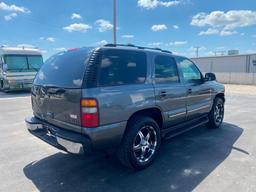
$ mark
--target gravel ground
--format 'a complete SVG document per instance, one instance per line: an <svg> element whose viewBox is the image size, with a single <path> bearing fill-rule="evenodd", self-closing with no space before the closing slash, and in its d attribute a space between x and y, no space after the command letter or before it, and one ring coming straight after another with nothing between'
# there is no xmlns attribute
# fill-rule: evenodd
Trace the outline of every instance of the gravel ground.
<svg viewBox="0 0 256 192"><path fill-rule="evenodd" d="M226 106L225 121L221 129L215 130L210 130L203 126L176 137L163 143L161 149L159 156L153 165L145 170L137 172L126 168L120 165L114 155L108 158L103 154L96 154L86 157L79 157L70 155L57 150L34 137L27 132L24 122L24 117L31 114L30 98L28 93L21 93L5 94L0 92L0 128L1 132L0 137L1 144L0 145L0 191L90 191L94 192L109 191L125 191L129 192L136 191L198 191L202 192L231 191L256 191L256 131L255 127L256 123L256 87L250 86L246 86L226 85Z"/></svg>

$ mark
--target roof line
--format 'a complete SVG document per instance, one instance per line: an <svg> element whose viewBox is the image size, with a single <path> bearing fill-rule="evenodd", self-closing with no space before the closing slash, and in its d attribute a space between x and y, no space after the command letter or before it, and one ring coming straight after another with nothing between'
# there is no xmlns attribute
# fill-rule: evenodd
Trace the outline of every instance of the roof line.
<svg viewBox="0 0 256 192"><path fill-rule="evenodd" d="M154 48L141 46L137 46L132 44L107 44L103 46L106 47L118 47L116 46L125 47L131 47L141 49L146 49L159 51L172 54L172 52L167 50L165 50L158 48Z"/></svg>

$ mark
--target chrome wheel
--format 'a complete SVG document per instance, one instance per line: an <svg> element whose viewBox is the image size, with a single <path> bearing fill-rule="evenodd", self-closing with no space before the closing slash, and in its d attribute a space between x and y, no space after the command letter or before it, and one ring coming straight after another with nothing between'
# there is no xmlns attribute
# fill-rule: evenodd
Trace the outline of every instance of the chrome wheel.
<svg viewBox="0 0 256 192"><path fill-rule="evenodd" d="M218 103L215 107L214 114L215 118L215 122L216 124L220 124L223 120L224 112L224 107L223 103Z"/></svg>
<svg viewBox="0 0 256 192"><path fill-rule="evenodd" d="M148 125L149 126L144 126L137 134L134 140L133 145L133 150L135 158L141 163L145 163L150 160L150 159L155 153L157 145L157 136L156 132L153 127Z"/></svg>

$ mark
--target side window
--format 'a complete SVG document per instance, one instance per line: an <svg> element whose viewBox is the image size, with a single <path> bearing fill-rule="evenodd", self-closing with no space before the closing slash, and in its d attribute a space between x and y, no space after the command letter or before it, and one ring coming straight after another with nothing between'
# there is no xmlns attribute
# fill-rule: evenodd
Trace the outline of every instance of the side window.
<svg viewBox="0 0 256 192"><path fill-rule="evenodd" d="M109 49L111 50L105 50L103 56L102 60L100 64L100 71L99 86L112 86L116 85L135 84L141 84L145 82L146 78L147 69L146 54L142 52L137 51L117 50L113 50Z"/></svg>
<svg viewBox="0 0 256 192"><path fill-rule="evenodd" d="M202 78L201 73L194 63L187 59L183 58L178 58L177 61L178 62L181 69L182 74L185 82L200 82Z"/></svg>
<svg viewBox="0 0 256 192"><path fill-rule="evenodd" d="M175 83L179 82L179 78L178 73L177 66L175 61L174 58L173 58L169 56L156 56L155 61L155 82L158 83Z"/></svg>

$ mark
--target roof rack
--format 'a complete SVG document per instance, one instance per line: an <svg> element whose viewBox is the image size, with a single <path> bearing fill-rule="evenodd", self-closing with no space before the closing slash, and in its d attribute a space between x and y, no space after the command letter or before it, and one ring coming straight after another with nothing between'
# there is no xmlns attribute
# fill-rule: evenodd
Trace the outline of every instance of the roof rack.
<svg viewBox="0 0 256 192"><path fill-rule="evenodd" d="M144 49L155 50L160 51L165 53L169 53L172 54L172 52L167 50L164 50L160 48L153 48L141 46L137 46L132 44L107 44L103 46L106 47L115 47L119 46L124 47L132 47L140 49Z"/></svg>

